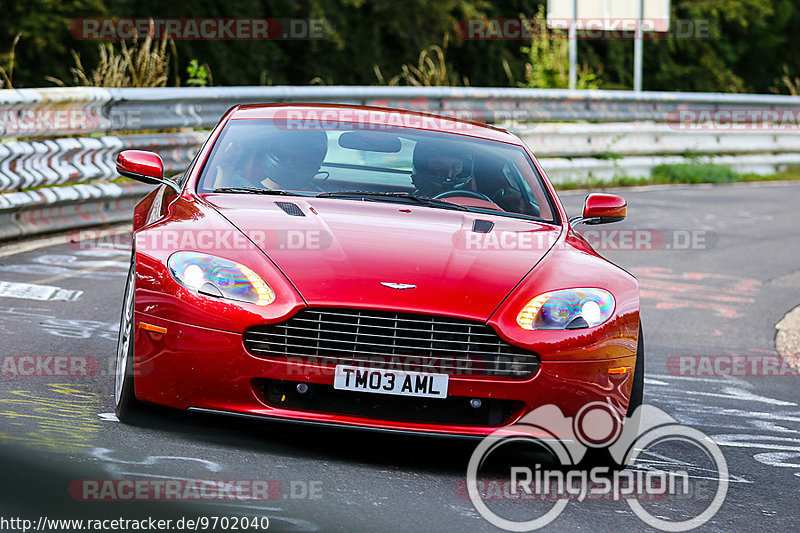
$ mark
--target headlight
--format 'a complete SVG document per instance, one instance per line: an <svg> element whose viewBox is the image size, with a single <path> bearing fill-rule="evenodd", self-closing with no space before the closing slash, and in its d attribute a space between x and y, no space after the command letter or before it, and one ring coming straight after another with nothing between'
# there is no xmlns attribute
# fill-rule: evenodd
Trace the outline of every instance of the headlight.
<svg viewBox="0 0 800 533"><path fill-rule="evenodd" d="M548 292L540 295L530 300L517 316L517 322L520 327L527 330L553 330L578 329L597 326L609 319L614 310L615 302L613 297L609 292L602 289L588 288L577 288Z"/></svg>
<svg viewBox="0 0 800 533"><path fill-rule="evenodd" d="M169 257L168 264L169 270L177 282L189 289L206 295L255 304L261 306L267 306L275 300L275 294L272 288L257 274L249 268L241 264L214 256L195 252L176 252Z"/></svg>

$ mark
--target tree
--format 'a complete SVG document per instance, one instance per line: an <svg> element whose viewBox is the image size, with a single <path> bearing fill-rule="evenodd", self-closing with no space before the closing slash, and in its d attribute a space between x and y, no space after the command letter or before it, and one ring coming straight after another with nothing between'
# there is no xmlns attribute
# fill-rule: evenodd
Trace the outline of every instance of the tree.
<svg viewBox="0 0 800 533"><path fill-rule="evenodd" d="M77 18L109 16L103 0L27 0L23 2L3 1L3 15L0 19L0 52L7 54L15 37L20 36L15 52L14 85L18 87L38 87L52 85L44 79L49 75L66 80L71 79L70 67L72 63L70 50L75 49L81 53L87 52L96 54L96 42L75 40L69 33L69 23ZM6 63L7 57L0 56L0 62Z"/></svg>
<svg viewBox="0 0 800 533"><path fill-rule="evenodd" d="M176 76L185 80L189 61L195 59L214 73L214 85L307 84L312 80L328 84L376 84L375 66L388 77L402 71L403 65L416 65L421 52L448 40L447 67L474 86L512 86L521 82L537 86L563 86L567 60L561 47L515 40L464 40L456 33L456 25L461 19L535 17L546 0L507 0L501 3L488 0L270 0L191 0L169 3L158 0L6 0L0 26L0 66L7 67L12 41L19 34L13 85L20 87L50 86L47 76L71 81L72 49L79 53L84 66L98 64L98 41L80 40L69 34L69 22L82 17L237 18L318 19L324 21L324 40L178 40L170 51L170 86ZM663 38L645 41L644 86L646 90L790 92L783 80L800 78L800 63L795 28L800 27L800 7L797 0L672 0L673 29L679 19L709 21L714 25L710 38ZM597 72L603 88L632 88L633 45L630 40L582 40L578 42L580 63L586 65L586 72Z"/></svg>

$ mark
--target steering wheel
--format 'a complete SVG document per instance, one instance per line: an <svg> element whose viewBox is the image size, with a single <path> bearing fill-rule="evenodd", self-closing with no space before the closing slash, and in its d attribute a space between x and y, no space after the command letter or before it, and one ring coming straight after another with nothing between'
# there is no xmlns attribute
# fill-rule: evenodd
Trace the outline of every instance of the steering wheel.
<svg viewBox="0 0 800 533"><path fill-rule="evenodd" d="M455 189L454 190L446 191L437 195L432 198L437 199L444 199L454 197L468 197L475 198L488 201L488 202L495 203L487 196L481 193L480 193L466 189L461 190Z"/></svg>

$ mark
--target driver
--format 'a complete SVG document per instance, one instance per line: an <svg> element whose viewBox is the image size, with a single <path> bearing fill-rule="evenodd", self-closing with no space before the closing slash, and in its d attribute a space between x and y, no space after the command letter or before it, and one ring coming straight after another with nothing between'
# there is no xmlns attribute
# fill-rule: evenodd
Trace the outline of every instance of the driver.
<svg viewBox="0 0 800 533"><path fill-rule="evenodd" d="M261 140L257 149L254 146L251 156L242 167L235 172L227 186L240 187L251 187L287 190L308 190L313 188L313 180L326 156L328 144L327 134L322 130L284 130Z"/></svg>
<svg viewBox="0 0 800 533"><path fill-rule="evenodd" d="M411 177L413 184L416 188L415 194L430 197L434 197L442 193L458 189L465 186L472 179L472 157L463 153L455 147L445 142L435 142L422 140L416 144L413 155L413 169Z"/></svg>

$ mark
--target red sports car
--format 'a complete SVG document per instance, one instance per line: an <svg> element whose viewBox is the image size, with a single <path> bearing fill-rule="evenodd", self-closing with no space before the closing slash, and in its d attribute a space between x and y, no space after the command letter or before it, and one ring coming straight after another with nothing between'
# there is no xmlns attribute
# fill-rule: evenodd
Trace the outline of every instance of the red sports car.
<svg viewBox="0 0 800 533"><path fill-rule="evenodd" d="M571 226L622 220L627 212L624 199L607 193L587 196L582 217L570 221L534 155L514 134L492 127L419 113L342 105L251 105L232 108L220 121L183 176L165 179L158 154L126 150L117 157L120 174L159 186L138 204L133 220L134 246L121 319L115 388L116 414L126 422L143 402L201 412L383 430L480 437L511 424L541 405L555 404L569 417L589 403L602 402L621 420L641 403L644 366L637 280L600 256Z"/></svg>

